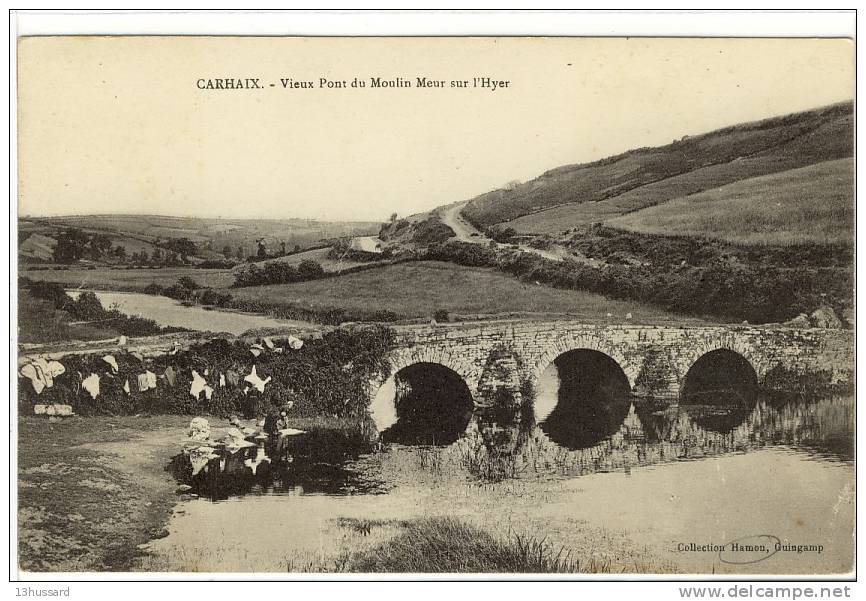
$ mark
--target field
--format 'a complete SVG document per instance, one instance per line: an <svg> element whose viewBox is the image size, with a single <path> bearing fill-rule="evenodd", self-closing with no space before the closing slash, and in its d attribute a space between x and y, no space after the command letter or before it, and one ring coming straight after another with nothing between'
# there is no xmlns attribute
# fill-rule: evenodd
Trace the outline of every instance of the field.
<svg viewBox="0 0 866 601"><path fill-rule="evenodd" d="M35 280L63 283L73 288L84 288L98 290L134 291L144 289L148 284L155 283L164 286L172 285L182 276L190 277L203 287L226 288L234 282L234 277L229 269L162 268L158 269L135 269L99 267L95 269L72 268L68 269L23 269L19 275Z"/></svg>
<svg viewBox="0 0 866 601"><path fill-rule="evenodd" d="M500 223L523 233L555 233L583 224L600 221L690 194L697 193L745 179L802 167L824 161L853 157L853 116L851 103L843 103L803 113L734 126L698 136L686 137L663 147L638 149L588 164L569 165L550 170L535 179L508 189L497 190L472 199L462 213L476 224L487 225Z"/></svg>
<svg viewBox="0 0 866 601"><path fill-rule="evenodd" d="M853 159L840 159L771 175L748 179L634 212L606 222L612 227L648 234L676 234L686 236L703 236L740 244L778 245L851 243L853 239L854 210L853 199Z"/></svg>
<svg viewBox="0 0 866 601"><path fill-rule="evenodd" d="M605 321L610 312L613 320L622 321L630 311L635 322L673 322L684 323L697 321L660 310L650 305L634 302L609 300L599 295L577 291L563 290L521 281L491 269L465 267L449 263L425 261L385 266L377 269L317 280L287 284L233 289L231 293L235 298L270 303L284 303L310 307L341 307L349 309L386 309L405 317L428 317L440 309L459 314L526 312L568 313L592 321Z"/></svg>
<svg viewBox="0 0 866 601"><path fill-rule="evenodd" d="M129 244L128 254L142 245L152 252L151 243L172 238L187 238L195 242L200 249L209 249L220 253L228 245L233 254L240 245L248 256L256 253L256 239L263 239L268 252L273 253L280 249L280 243L285 243L289 251L297 244L304 248L320 244L321 240L336 237L375 234L380 224L369 222L327 222L302 219L223 219L142 215L87 215L37 218L22 218L29 231L48 232L56 228L73 227L87 231L107 234L114 238L113 243Z"/></svg>
<svg viewBox="0 0 866 601"><path fill-rule="evenodd" d="M327 257L331 248L324 248L320 249L315 249L274 259L258 262L255 264L262 266L268 263L277 262L284 263L295 266L305 260L311 260L320 264L326 272L331 272L338 271L358 266L370 264L372 262L356 261L345 259L334 259ZM239 269L243 269L245 265L234 267L235 270Z"/></svg>

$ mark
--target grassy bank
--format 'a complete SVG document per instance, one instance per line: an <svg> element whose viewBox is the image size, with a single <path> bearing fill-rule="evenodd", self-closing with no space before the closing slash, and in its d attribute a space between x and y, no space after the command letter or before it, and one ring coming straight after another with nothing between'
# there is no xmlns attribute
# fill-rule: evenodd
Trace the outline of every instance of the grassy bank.
<svg viewBox="0 0 866 601"><path fill-rule="evenodd" d="M178 279L184 276L190 277L201 286L218 289L227 288L233 283L234 277L230 269L199 269L187 267L176 267L153 269L110 268L104 265L94 269L68 268L43 269L23 268L18 275L36 280L61 283L68 287L96 290L129 291L142 291L149 285L155 283L162 286L170 286L176 283Z"/></svg>
<svg viewBox="0 0 866 601"><path fill-rule="evenodd" d="M181 328L159 326L154 320L124 314L113 308L105 308L92 292L84 292L76 299L72 299L64 290L62 285L55 283L32 281L23 278L18 281L18 341L28 343L44 343L74 340L102 340L119 336L145 336L185 331Z"/></svg>
<svg viewBox="0 0 866 601"><path fill-rule="evenodd" d="M18 422L18 533L19 567L27 571L127 571L141 554L137 546L161 534L176 499L176 482L163 470L169 457L177 452L189 421L185 416L155 416L151 417L69 418L57 423L33 417L21 417Z"/></svg>
<svg viewBox="0 0 866 601"><path fill-rule="evenodd" d="M350 311L385 310L404 317L430 317L436 310L443 309L451 313L474 314L518 311L568 313L591 321L605 321L607 312L621 318L631 312L635 321L660 322L690 320L642 303L610 300L600 295L579 291L557 289L519 280L491 269L480 268L435 261L420 261L387 266L368 271L336 277L297 283L232 289L232 294L236 303L259 303L276 307L282 304L298 307L308 307L312 310L330 307L342 307Z"/></svg>

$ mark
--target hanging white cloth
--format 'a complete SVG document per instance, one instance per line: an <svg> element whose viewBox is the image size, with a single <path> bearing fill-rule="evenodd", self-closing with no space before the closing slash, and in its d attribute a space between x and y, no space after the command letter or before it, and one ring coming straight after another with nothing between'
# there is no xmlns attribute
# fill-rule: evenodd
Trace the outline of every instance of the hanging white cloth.
<svg viewBox="0 0 866 601"><path fill-rule="evenodd" d="M103 361L104 361L110 365L114 373L118 373L119 369L116 359L111 355L107 355L102 357Z"/></svg>
<svg viewBox="0 0 866 601"><path fill-rule="evenodd" d="M47 363L47 367L46 371L52 378L56 378L66 372L65 368L60 362L56 361L50 361Z"/></svg>
<svg viewBox="0 0 866 601"><path fill-rule="evenodd" d="M304 341L294 336L290 335L287 340L290 348L294 350L298 350L303 347Z"/></svg>
<svg viewBox="0 0 866 601"><path fill-rule="evenodd" d="M196 370L192 370L193 380L190 389L190 393L194 398L198 399L201 393L207 386L207 382Z"/></svg>
<svg viewBox="0 0 866 601"><path fill-rule="evenodd" d="M82 386L90 395L95 400L100 393L100 377L96 374L92 374L86 378L82 382Z"/></svg>
<svg viewBox="0 0 866 601"><path fill-rule="evenodd" d="M249 375L245 376L244 380L252 385L260 393L264 392L265 385L272 380L270 376L263 380L260 378L256 372L256 366L253 364L251 372Z"/></svg>
<svg viewBox="0 0 866 601"><path fill-rule="evenodd" d="M36 394L41 394L46 385L43 373L37 366L32 363L28 363L18 371L21 376L29 379Z"/></svg>

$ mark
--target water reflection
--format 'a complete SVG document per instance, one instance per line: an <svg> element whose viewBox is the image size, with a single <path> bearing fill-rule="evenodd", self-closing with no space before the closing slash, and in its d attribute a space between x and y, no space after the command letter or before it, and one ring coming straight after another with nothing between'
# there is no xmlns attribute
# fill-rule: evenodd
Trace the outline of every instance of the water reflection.
<svg viewBox="0 0 866 601"><path fill-rule="evenodd" d="M179 481L192 487L191 492L216 501L243 494L316 494L339 495L383 493L403 482L432 477L466 478L470 480L500 481L505 479L584 475L601 472L626 471L662 463L692 460L777 446L818 462L853 463L854 398L847 396L809 400L760 397L744 418L733 424L728 413L723 429L707 415L690 406L659 408L643 402L629 403L621 422L607 436L590 446L572 449L555 441L535 420L532 412L483 410L475 414L460 438L448 446L381 445L363 431L316 429L299 436L275 438L232 452L214 445L197 458L187 452L173 459L171 469ZM598 420L603 432L611 428L609 420Z"/></svg>
<svg viewBox="0 0 866 601"><path fill-rule="evenodd" d="M205 445L190 444L183 452L173 457L167 468L178 481L189 487L189 493L217 501L244 494L321 494L340 495L362 493L379 493L387 491L387 484L354 464L363 455L372 452L374 444L366 434L366 428L360 428L355 432L315 429L300 435L287 436L273 435L266 439L249 437L254 444L240 449L228 448L223 444L210 442Z"/></svg>
<svg viewBox="0 0 866 601"><path fill-rule="evenodd" d="M561 354L541 376L536 403L542 411L536 411L536 418L543 432L553 441L570 449L582 449L591 447L614 434L619 428L629 411L631 393L628 380L617 363L611 358L597 351L582 349Z"/></svg>
<svg viewBox="0 0 866 601"><path fill-rule="evenodd" d="M707 430L724 434L732 431L739 426L754 409L758 396L757 375L747 360L735 352L725 349L718 349L705 354L697 360L687 373L683 386L681 406L698 426Z"/></svg>
<svg viewBox="0 0 866 601"><path fill-rule="evenodd" d="M462 378L455 372L439 364L422 362L403 368L394 377L394 401L396 421L382 433L382 441L411 445L448 445L454 443L465 431L473 413L472 395Z"/></svg>

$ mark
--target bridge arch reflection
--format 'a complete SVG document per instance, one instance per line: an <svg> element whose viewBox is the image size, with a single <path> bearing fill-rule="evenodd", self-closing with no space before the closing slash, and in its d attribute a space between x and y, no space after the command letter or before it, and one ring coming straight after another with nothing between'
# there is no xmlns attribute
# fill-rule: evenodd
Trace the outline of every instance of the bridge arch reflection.
<svg viewBox="0 0 866 601"><path fill-rule="evenodd" d="M727 348L719 348L707 352L699 357L690 367L684 378L680 394L680 405L700 427L714 432L727 433L740 426L756 405L759 391L758 376L755 369L742 354Z"/></svg>
<svg viewBox="0 0 866 601"><path fill-rule="evenodd" d="M565 351L557 356L538 378L534 404L534 417L542 431L554 442L570 449L590 448L618 431L629 412L631 401L631 384L625 372L615 359L599 350L582 348Z"/></svg>
<svg viewBox="0 0 866 601"><path fill-rule="evenodd" d="M370 406L370 413L381 434L382 441L404 444L445 445L453 443L465 433L474 409L473 397L469 387L459 373L441 364L432 362L418 362L404 367L387 379L379 389Z"/></svg>

